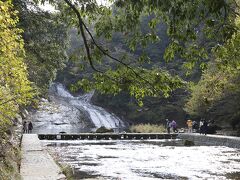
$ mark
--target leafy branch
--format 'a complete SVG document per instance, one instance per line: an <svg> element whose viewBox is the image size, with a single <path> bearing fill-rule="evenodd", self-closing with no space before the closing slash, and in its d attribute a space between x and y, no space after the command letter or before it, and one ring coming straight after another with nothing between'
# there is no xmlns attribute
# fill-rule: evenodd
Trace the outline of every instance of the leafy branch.
<svg viewBox="0 0 240 180"><path fill-rule="evenodd" d="M92 58L90 52L89 45L88 47L86 36L84 32L84 28L85 29L91 38L93 43L100 51L101 52L106 56L115 61L121 64L134 73L135 76L139 78L145 82L156 92L158 92L157 91L153 84L146 79L144 78L135 71L132 67L115 57L114 57L111 55L99 45L98 44L94 38L92 34L89 30L86 25L83 21L80 13L76 7L68 0L64 0L72 10L73 10L76 15L78 19L79 27L84 43L84 44L86 51L88 60L90 64L91 68L97 72L104 74L105 73L95 68L93 64Z"/></svg>
<svg viewBox="0 0 240 180"><path fill-rule="evenodd" d="M79 25L79 30L80 28L81 35L83 39L85 48L86 49L87 57L89 61L91 68L95 71L100 73L104 73L103 72L95 68L94 64L93 63L92 58L91 56L89 47L87 43L87 39L83 28L83 24L84 24L81 16L77 8L68 0L64 0L68 5L74 12L77 16Z"/></svg>

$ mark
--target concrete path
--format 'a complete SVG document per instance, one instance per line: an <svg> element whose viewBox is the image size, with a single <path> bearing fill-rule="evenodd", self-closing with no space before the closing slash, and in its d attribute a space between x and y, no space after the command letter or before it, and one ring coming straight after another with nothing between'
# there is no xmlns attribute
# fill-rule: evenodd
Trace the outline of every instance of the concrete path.
<svg viewBox="0 0 240 180"><path fill-rule="evenodd" d="M37 135L35 134L25 134L23 135L22 144L22 160L20 170L21 175L23 180L62 180L66 179L64 175L62 174L60 169L53 159L47 152L47 151L43 149Z"/></svg>

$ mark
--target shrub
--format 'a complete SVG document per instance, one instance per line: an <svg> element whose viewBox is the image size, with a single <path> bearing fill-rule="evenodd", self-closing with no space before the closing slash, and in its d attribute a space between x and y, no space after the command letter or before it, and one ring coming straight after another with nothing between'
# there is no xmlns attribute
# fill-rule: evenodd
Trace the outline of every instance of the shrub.
<svg viewBox="0 0 240 180"><path fill-rule="evenodd" d="M66 177L67 180L71 180L75 179L72 177L74 177L73 168L72 170L71 166L64 164L60 164L58 163L63 173Z"/></svg>
<svg viewBox="0 0 240 180"><path fill-rule="evenodd" d="M186 140L184 142L184 146L194 146L195 145L194 141Z"/></svg>
<svg viewBox="0 0 240 180"><path fill-rule="evenodd" d="M162 125L145 124L144 124L137 124L139 125L134 125L130 127L130 131L136 133L162 133L166 132L165 127Z"/></svg>

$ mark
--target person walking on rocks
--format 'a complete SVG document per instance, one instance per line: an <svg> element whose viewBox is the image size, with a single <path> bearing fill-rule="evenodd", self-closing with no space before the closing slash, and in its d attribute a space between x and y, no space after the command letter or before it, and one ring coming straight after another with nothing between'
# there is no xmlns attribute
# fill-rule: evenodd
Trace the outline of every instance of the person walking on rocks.
<svg viewBox="0 0 240 180"><path fill-rule="evenodd" d="M31 120L28 124L28 133L31 133L33 128L33 126Z"/></svg>
<svg viewBox="0 0 240 180"><path fill-rule="evenodd" d="M27 133L28 131L28 126L26 121L24 121L23 126L23 133Z"/></svg>
<svg viewBox="0 0 240 180"><path fill-rule="evenodd" d="M190 120L187 120L188 132L188 133L192 133L192 128L193 124L192 120L188 119Z"/></svg>

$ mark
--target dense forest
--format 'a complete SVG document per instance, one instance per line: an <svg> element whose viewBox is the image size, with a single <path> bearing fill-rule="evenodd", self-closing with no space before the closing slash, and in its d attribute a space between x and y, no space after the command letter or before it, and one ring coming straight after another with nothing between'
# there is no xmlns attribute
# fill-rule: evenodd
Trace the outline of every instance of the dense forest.
<svg viewBox="0 0 240 180"><path fill-rule="evenodd" d="M47 95L48 86L56 79L66 84L72 91L79 92L97 90L93 102L114 112L124 119L132 123L150 123L157 124L164 123L165 118L177 120L182 127L187 116L198 121L202 118L213 121L223 127L230 127L240 130L240 94L239 89L240 69L239 2L232 0L228 1L220 0L197 0L193 2L184 0L165 1L131 0L117 0L107 6L100 4L94 0L76 0L75 2L68 0L32 0L0 0L0 160L0 178L17 179L16 164L19 160L18 142L21 120L26 116L25 109L37 108L38 100ZM48 12L38 6L45 3L50 3L56 11Z"/></svg>

